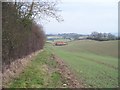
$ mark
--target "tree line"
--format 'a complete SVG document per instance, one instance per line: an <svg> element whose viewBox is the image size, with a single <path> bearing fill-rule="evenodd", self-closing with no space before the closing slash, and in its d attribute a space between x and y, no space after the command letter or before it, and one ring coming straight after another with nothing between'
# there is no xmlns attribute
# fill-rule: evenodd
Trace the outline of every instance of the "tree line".
<svg viewBox="0 0 120 90"><path fill-rule="evenodd" d="M114 40L118 40L120 38L110 33L102 33L96 32L92 32L88 37L87 39L89 39L101 41Z"/></svg>
<svg viewBox="0 0 120 90"><path fill-rule="evenodd" d="M88 34L84 35L86 34L71 33L63 33L59 34L61 33L57 34L48 34L46 35L47 37L52 36L59 36L65 39L74 40L81 40L88 39L100 41L114 40L120 40L120 37L118 36L116 36L110 33L104 33L94 32L90 33L92 34ZM54 39L54 38L53 37L53 39Z"/></svg>
<svg viewBox="0 0 120 90"><path fill-rule="evenodd" d="M45 46L44 45L46 38L42 25L37 24L36 19L36 18L41 20L43 18L47 16L52 17L59 21L60 21L60 16L56 14L56 13L58 9L56 8L57 2L48 2L39 1L41 2L36 2L32 1L34 2L3 2L2 5L2 63L4 68L4 65L8 65L12 62L20 58L22 58L26 56L27 55L31 54L31 53L41 49Z"/></svg>

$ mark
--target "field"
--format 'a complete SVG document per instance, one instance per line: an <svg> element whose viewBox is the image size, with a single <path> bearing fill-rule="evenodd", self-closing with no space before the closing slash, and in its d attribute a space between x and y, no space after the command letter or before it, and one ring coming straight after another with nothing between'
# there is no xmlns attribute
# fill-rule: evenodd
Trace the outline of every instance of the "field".
<svg viewBox="0 0 120 90"><path fill-rule="evenodd" d="M101 41L103 42L88 40L78 40L76 41L72 41L68 42L68 45L62 46L53 46L52 44L48 43L47 42L45 46L43 52L39 53L31 62L20 75L16 77L7 84L6 87L11 88L53 88L68 87L72 87L74 86L73 81L76 81L77 79L77 83L82 87L101 88L113 88L118 87L118 41ZM62 73L59 71L63 71ZM54 57L57 56L57 58ZM59 59L59 64L58 62Z"/></svg>
<svg viewBox="0 0 120 90"><path fill-rule="evenodd" d="M72 71L76 73L76 75L79 79L79 80L83 82L85 86L90 87L108 88L112 87L118 87L118 41L101 41L103 42L88 40L81 40L77 41L73 41L68 43L68 45L64 46L51 46L54 51L54 53L58 55L59 57L63 59L66 64L71 68Z"/></svg>
<svg viewBox="0 0 120 90"><path fill-rule="evenodd" d="M47 40L47 42L52 43L58 41L62 41L67 42L72 40L68 39L64 39L63 37L57 36L48 36L47 39L53 39L51 40Z"/></svg>

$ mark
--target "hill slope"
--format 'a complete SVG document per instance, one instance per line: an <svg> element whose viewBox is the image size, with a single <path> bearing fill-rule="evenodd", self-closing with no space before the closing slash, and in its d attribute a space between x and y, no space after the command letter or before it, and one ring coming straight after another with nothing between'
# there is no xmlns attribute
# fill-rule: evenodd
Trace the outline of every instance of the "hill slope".
<svg viewBox="0 0 120 90"><path fill-rule="evenodd" d="M79 78L79 80L82 80L87 87L105 87L109 88L112 87L117 87L118 85L118 41L106 41L102 42L89 40L85 40L81 41L77 41L69 42L68 45L60 47L55 46L53 49L54 49L55 53L65 61L74 72L76 72L76 73Z"/></svg>

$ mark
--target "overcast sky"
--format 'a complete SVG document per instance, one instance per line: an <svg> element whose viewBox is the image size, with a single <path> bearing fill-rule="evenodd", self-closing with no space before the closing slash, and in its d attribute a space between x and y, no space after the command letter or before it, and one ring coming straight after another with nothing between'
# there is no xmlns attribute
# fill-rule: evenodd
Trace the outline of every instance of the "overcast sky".
<svg viewBox="0 0 120 90"><path fill-rule="evenodd" d="M63 2L58 5L58 8L63 11L59 13L62 15L62 16L64 20L65 21L61 22L60 23L53 19L49 23L44 22L44 27L45 31L47 34L62 33L72 33L88 34L92 32L92 31L105 32L115 33L118 32L118 1L120 0L60 0Z"/></svg>

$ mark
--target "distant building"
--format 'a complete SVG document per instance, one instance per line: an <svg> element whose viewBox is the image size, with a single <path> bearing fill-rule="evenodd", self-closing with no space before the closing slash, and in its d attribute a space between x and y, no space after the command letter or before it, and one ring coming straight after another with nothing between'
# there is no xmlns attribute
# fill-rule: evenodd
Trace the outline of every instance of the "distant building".
<svg viewBox="0 0 120 90"><path fill-rule="evenodd" d="M67 43L62 41L58 41L54 43L54 45L59 46L67 45Z"/></svg>

